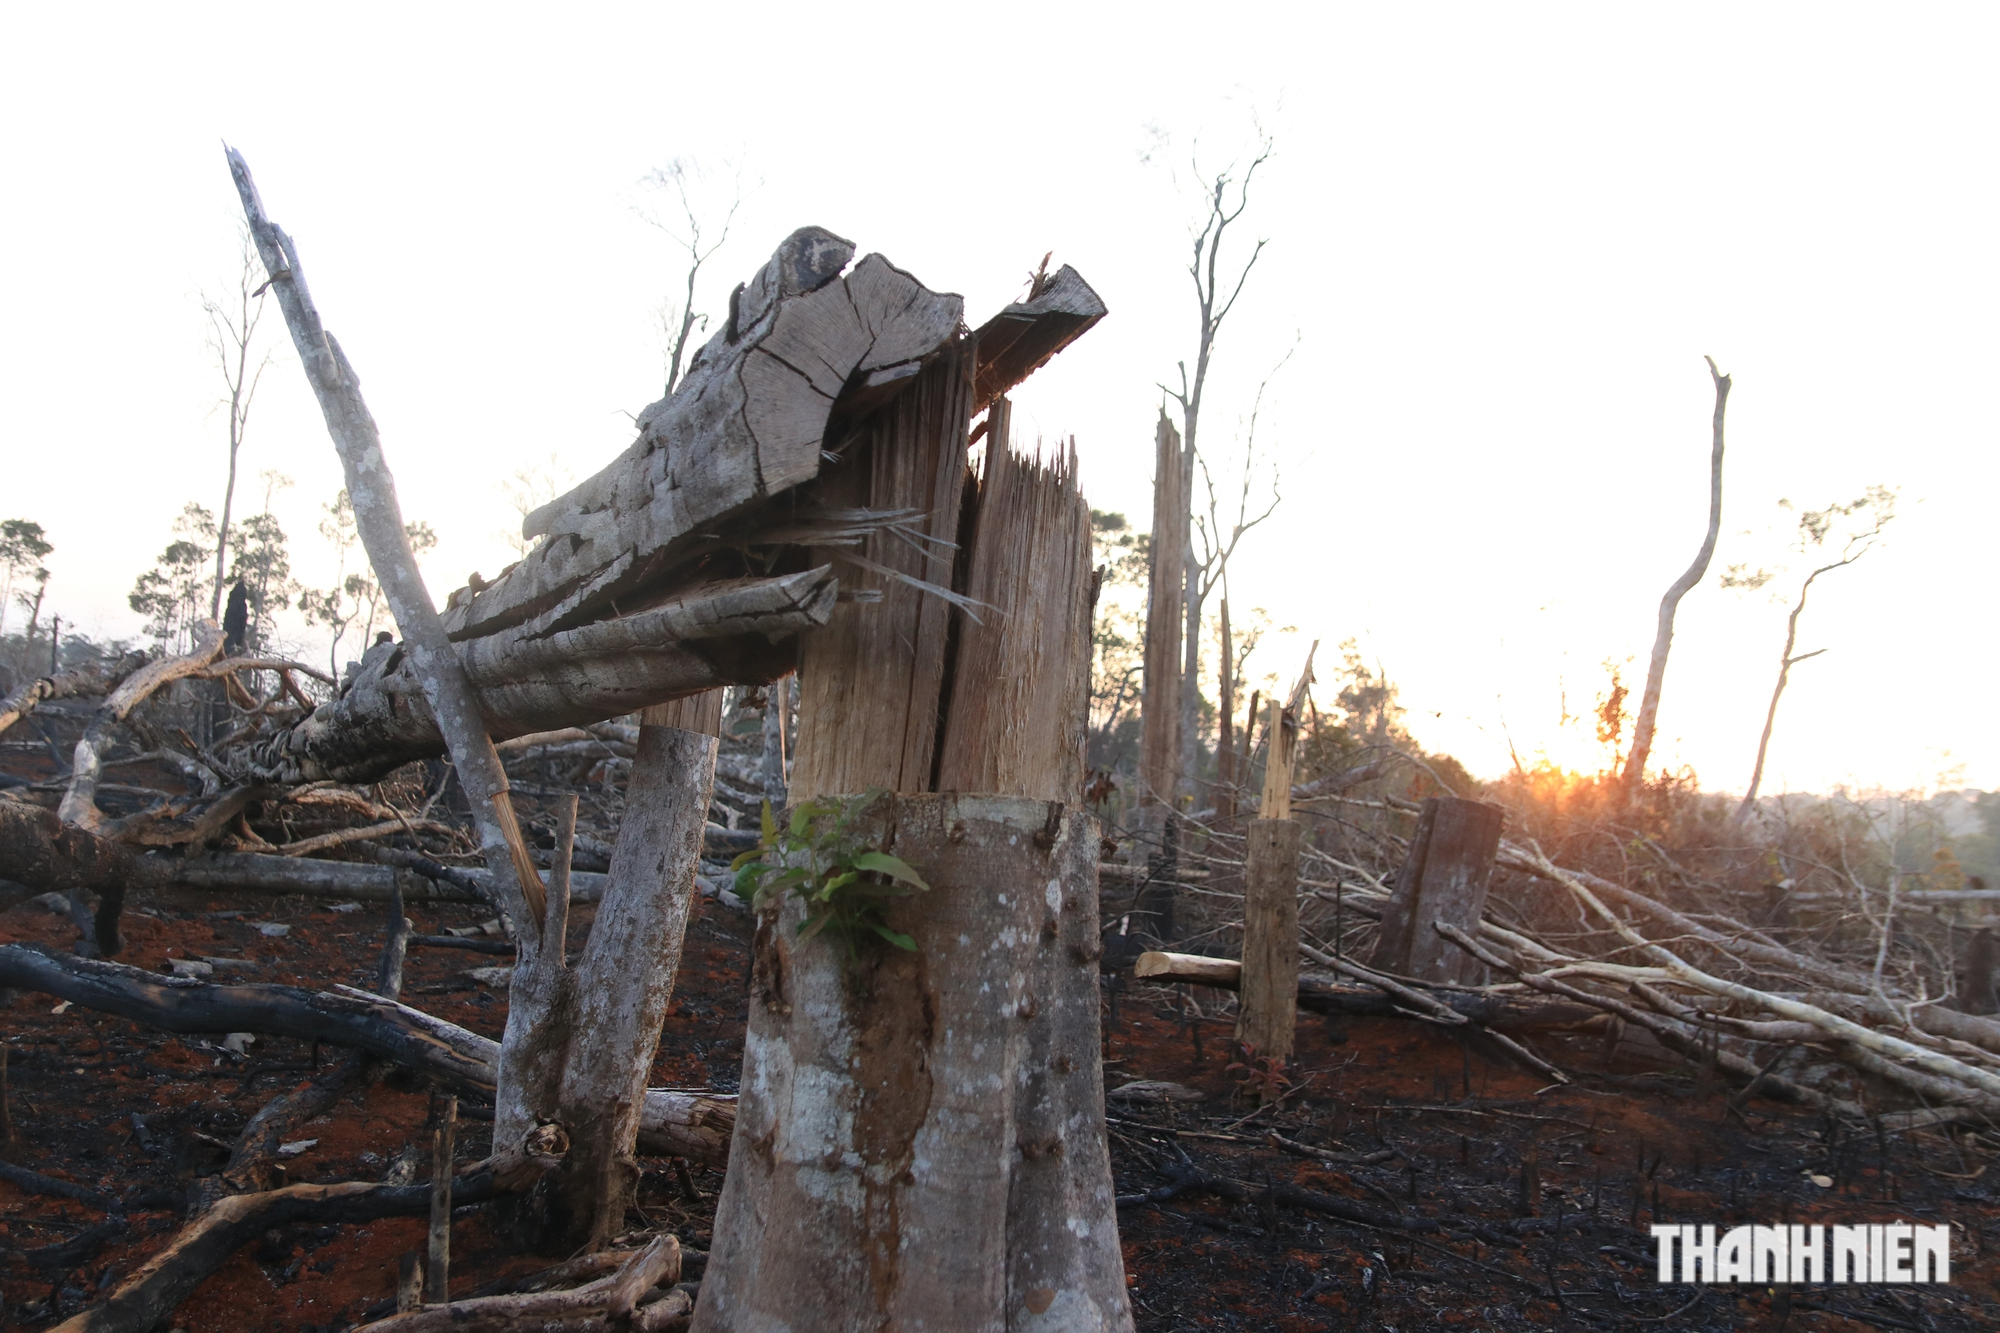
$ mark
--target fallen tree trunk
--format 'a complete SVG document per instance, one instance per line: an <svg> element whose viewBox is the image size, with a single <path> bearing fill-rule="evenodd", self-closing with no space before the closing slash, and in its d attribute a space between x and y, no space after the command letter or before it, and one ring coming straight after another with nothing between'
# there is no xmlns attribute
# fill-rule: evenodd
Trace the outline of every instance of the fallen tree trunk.
<svg viewBox="0 0 2000 1333"><path fill-rule="evenodd" d="M219 985L192 978L166 977L128 966L46 954L26 945L0 944L0 987L34 991L179 1034L217 1034L242 1031L356 1048L419 1071L456 1093L488 1101L494 1097L500 1044L400 1003L359 991L319 992L272 984ZM725 1161L735 1113L730 1101L698 1095L647 1089L639 1121L640 1149L718 1165Z"/></svg>
<svg viewBox="0 0 2000 1333"><path fill-rule="evenodd" d="M108 695L127 677L146 664L146 655L134 650L115 660L93 663L54 675L35 678L20 686L0 703L0 734L48 701L72 697Z"/></svg>
<svg viewBox="0 0 2000 1333"><path fill-rule="evenodd" d="M1440 990L1426 993L1466 1018L1496 1031L1544 1030L1574 1027L1599 1018L1600 1010L1586 1005L1467 990ZM1394 997L1373 986L1340 983L1322 977L1300 976L1297 985L1297 1006L1307 1011L1345 1017L1399 1017L1407 1014ZM1241 965L1239 961L1151 951L1141 954L1134 969L1134 979L1165 983L1192 984L1231 990L1240 989Z"/></svg>
<svg viewBox="0 0 2000 1333"><path fill-rule="evenodd" d="M700 587L662 604L551 633L532 622L459 644L458 652L490 732L502 740L594 722L725 684L766 682L793 669L800 633L826 623L839 589L831 565L802 572ZM343 695L256 747L248 764L250 773L274 782L373 781L404 762L436 756L445 748L409 656L399 643L371 647Z"/></svg>

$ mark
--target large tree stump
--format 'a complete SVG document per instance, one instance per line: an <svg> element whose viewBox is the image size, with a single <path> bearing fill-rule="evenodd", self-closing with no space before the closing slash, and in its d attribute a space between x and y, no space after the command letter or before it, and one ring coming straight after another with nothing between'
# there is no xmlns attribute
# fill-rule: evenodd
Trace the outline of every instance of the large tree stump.
<svg viewBox="0 0 2000 1333"><path fill-rule="evenodd" d="M1424 801L1415 834L1381 922L1379 940L1371 964L1376 970L1429 981L1460 983L1472 981L1478 963L1435 931L1433 922L1441 920L1468 932L1477 931L1504 822L1504 810L1495 804L1448 797L1431 797Z"/></svg>
<svg viewBox="0 0 2000 1333"><path fill-rule="evenodd" d="M1074 461L1043 467L1010 453L1002 402L976 503L962 504L964 441L961 370L941 360L933 392L919 385L874 432L851 480L855 502L923 507L931 532L970 533L970 545L947 563L908 546L868 558L902 574L927 568L974 604L938 624L936 598L911 599L886 586L873 623L844 625L845 604L806 649L793 800L897 788L868 809L855 843L901 857L929 881L930 890L892 903L887 926L913 938L914 952L871 941L850 961L826 935L801 941L797 896L760 909L737 1132L693 1327L696 1331L1130 1329L1102 1109L1098 988L1097 825L1080 809L1081 750L1089 642L1088 512L1074 486Z"/></svg>
<svg viewBox="0 0 2000 1333"><path fill-rule="evenodd" d="M868 841L918 867L933 887L892 910L889 925L914 937L916 952L872 948L851 975L825 941L796 942L798 900L760 920L736 1135L695 1328L716 1330L1101 1328L1128 1326L1102 1106L1096 955L1096 823L1060 802L944 794L885 798L867 817Z"/></svg>

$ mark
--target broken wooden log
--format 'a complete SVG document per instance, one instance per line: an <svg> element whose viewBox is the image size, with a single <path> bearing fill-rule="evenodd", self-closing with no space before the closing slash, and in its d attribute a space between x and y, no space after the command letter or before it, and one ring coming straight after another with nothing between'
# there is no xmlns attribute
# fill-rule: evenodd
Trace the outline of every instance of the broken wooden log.
<svg viewBox="0 0 2000 1333"><path fill-rule="evenodd" d="M34 991L179 1034L215 1034L244 1031L356 1048L416 1070L461 1095L490 1101L495 1093L499 1043L410 1007L362 991L320 992L273 984L219 985L192 978L162 976L124 965L47 954L24 944L0 944L0 987ZM680 1155L715 1166L725 1160L735 1113L730 1099L648 1089L640 1115L640 1150L657 1155Z"/></svg>
<svg viewBox="0 0 2000 1333"><path fill-rule="evenodd" d="M654 703L732 683L761 683L793 669L799 634L827 623L840 585L830 564L795 573L695 587L650 607L642 601L575 628L537 632L537 625L512 626L460 645L460 655L492 735L501 740L617 717ZM399 643L370 647L342 695L254 748L245 771L273 782L373 781L400 764L440 754L443 744L415 676L413 661Z"/></svg>
<svg viewBox="0 0 2000 1333"><path fill-rule="evenodd" d="M54 675L34 678L22 684L0 702L0 732L4 732L18 720L34 712L42 703L66 698L108 695L126 678L147 663L145 654L135 650L115 659L94 662Z"/></svg>
<svg viewBox="0 0 2000 1333"><path fill-rule="evenodd" d="M537 1333L558 1328L566 1333L644 1333L683 1327L692 1302L686 1292L675 1288L652 1298L657 1288L670 1287L679 1280L682 1254L676 1237L665 1234L631 1255L592 1255L587 1258L593 1268L607 1258L621 1261L615 1273L570 1290L484 1296L399 1313L389 1318L360 1325L353 1333Z"/></svg>
<svg viewBox="0 0 2000 1333"><path fill-rule="evenodd" d="M103 837L115 838L158 817L150 810L115 820L104 815L94 804L104 756L111 742L113 728L123 724L134 708L167 684L199 673L223 653L224 632L211 621L203 620L194 628L195 648L188 654L156 660L125 677L91 718L73 753L70 782L57 811L62 821Z"/></svg>
<svg viewBox="0 0 2000 1333"><path fill-rule="evenodd" d="M1599 1019L1602 1010L1588 1005L1477 991L1448 989L1426 992L1466 1018L1497 1031L1575 1028ZM1297 981L1297 1007L1311 1012L1346 1017L1407 1017L1393 996L1378 988L1307 975ZM1185 983L1232 990L1239 989L1243 966L1238 960L1151 951L1141 954L1134 970L1134 978L1161 984Z"/></svg>
<svg viewBox="0 0 2000 1333"><path fill-rule="evenodd" d="M223 1199L187 1227L101 1303L56 1326L52 1333L149 1333L237 1250L271 1229L297 1223L360 1224L392 1216L424 1214L431 1206L432 1186L348 1183L331 1185L301 1184L261 1193L238 1195ZM450 1190L453 1207L479 1202L522 1189L539 1177L541 1167L526 1172L489 1162L476 1165L452 1180Z"/></svg>
<svg viewBox="0 0 2000 1333"><path fill-rule="evenodd" d="M1499 805L1450 797L1433 797L1425 799L1406 859L1396 875L1394 890L1382 918L1377 946L1371 961L1376 970L1431 982L1464 983L1476 980L1477 963L1431 928L1439 919L1464 930L1476 930L1482 915L1505 814Z"/></svg>

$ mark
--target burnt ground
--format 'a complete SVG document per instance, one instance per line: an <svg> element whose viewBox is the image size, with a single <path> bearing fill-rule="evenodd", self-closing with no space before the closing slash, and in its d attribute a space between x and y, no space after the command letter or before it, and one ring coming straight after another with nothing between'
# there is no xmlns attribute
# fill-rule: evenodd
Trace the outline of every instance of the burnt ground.
<svg viewBox="0 0 2000 1333"><path fill-rule="evenodd" d="M2000 1259L1987 1235L1995 1209L1982 1141L1934 1132L1833 1141L1819 1116L1762 1102L1732 1111L1724 1087L1683 1072L1606 1067L1601 1042L1538 1037L1540 1051L1578 1076L1577 1086L1553 1089L1414 1021L1301 1017L1299 1065L1285 1100L1261 1110L1241 1099L1230 1069L1228 997L1169 990L1121 991L1108 1021L1106 1084L1168 1079L1203 1091L1199 1104L1113 1101L1110 1116L1122 1235L1139 1327L1300 1330L1653 1326L1672 1329L1985 1330L2000 1326ZM0 1325L35 1329L85 1306L169 1239L192 1179L218 1169L237 1130L269 1098L310 1078L317 1054L305 1043L262 1038L241 1054L26 994L3 1005L15 1163L118 1199L122 1212L0 1186ZM1948 1288L1703 1289L1656 1285L1645 1227L1654 1219L1697 1222L1952 1222L1954 1277ZM171 892L136 898L122 961L162 971L169 957L240 958L230 977L315 987L371 979L385 922L379 903L340 913L323 901ZM214 1333L341 1329L392 1294L400 1256L422 1246L422 1218L350 1227L290 1227L239 1253L183 1306L171 1326ZM710 903L693 926L652 1084L733 1090L740 1060L749 922ZM378 1180L405 1149L425 1142L426 1089L391 1077L356 1092L302 1133L318 1141L287 1163L293 1181ZM506 1000L467 975L493 957L420 949L409 958L406 999L497 1038ZM459 1294L551 1262L521 1252L480 1205L463 1210L454 1235L453 1290ZM669 1161L654 1161L640 1193L643 1217L704 1250L720 1172L696 1168L690 1200ZM0 915L0 939L68 947L76 933L68 921L16 896ZM1377 1230L1319 1210L1326 1199L1444 1222L1430 1233ZM410 912L424 934L479 923L472 906L418 904ZM1270 1132L1368 1162L1329 1165L1269 1145ZM469 1120L459 1135L463 1161L486 1154L487 1127Z"/></svg>

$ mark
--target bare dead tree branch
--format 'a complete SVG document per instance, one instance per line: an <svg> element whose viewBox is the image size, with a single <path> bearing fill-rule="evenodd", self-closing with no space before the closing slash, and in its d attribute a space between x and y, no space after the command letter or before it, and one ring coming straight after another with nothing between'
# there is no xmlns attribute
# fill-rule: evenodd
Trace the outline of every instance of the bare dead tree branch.
<svg viewBox="0 0 2000 1333"><path fill-rule="evenodd" d="M1714 386L1710 480L1710 510L1705 536L1693 562L1669 588L1660 603L1656 636L1640 707L1635 721L1632 745L1622 777L1623 794L1628 801L1642 781L1654 736L1665 668L1672 642L1675 618L1680 601L1705 575L1717 544L1722 504L1722 471L1724 455L1724 428L1726 404L1732 383L1731 377L1719 373L1712 358L1705 358Z"/></svg>

